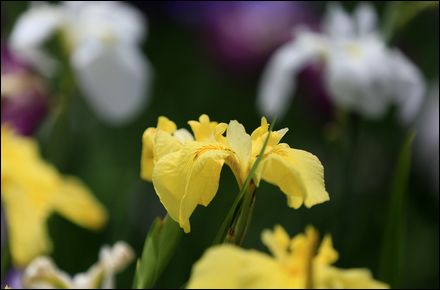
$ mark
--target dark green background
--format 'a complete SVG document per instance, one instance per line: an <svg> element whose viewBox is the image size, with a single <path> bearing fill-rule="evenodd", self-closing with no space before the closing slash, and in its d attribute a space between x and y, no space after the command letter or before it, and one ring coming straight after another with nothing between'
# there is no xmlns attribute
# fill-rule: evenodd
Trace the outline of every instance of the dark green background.
<svg viewBox="0 0 440 290"><path fill-rule="evenodd" d="M60 268L72 273L84 271L96 260L100 246L120 240L128 241L140 256L145 236L154 217L166 214L151 185L139 179L139 169L142 132L148 127L156 125L157 116L164 115L175 121L179 127L187 127L186 122L206 112L213 120L227 122L233 118L243 123L249 132L259 125L260 116L257 112L255 98L259 72L239 74L222 69L206 53L197 32L172 19L160 3L145 4L135 3L148 14L150 32L144 49L155 70L155 79L149 104L135 122L122 128L107 127L95 118L79 95L72 95L66 123L49 135L50 121L46 120L37 134L46 157L56 164L61 171L78 176L86 182L108 209L110 216L108 227L102 233L90 233L54 215L50 221L50 233L55 246L53 256ZM331 198L330 202L307 209L294 210L287 207L285 196L274 186L263 183L258 190L253 222L243 247L265 250L260 240L261 230L281 223L291 235L302 232L307 224L315 225L322 234L331 233L340 256L339 267L368 267L378 277L378 268L389 203L390 188L398 154L406 132L396 121L392 112L383 120L372 122L353 115L347 115L347 125L340 129L339 139L331 139L328 132L335 119L321 117L300 87L288 115L277 123L277 128L290 127L284 141L293 147L306 150L318 156L324 165L326 186ZM439 288L439 253L438 194L429 183L422 168L412 166L407 194L405 253L402 287L420 287ZM199 207L191 218L192 232L183 238L172 261L159 282L158 287L179 287L188 279L191 267L211 242L238 190L230 170L224 167L219 192L208 208ZM420 68L428 81L438 79L438 7L423 12L395 35L392 43L403 48ZM19 1L2 1L2 22L3 38L26 4ZM118 278L118 286L130 286L135 263ZM326 5L319 1L314 7L320 14ZM387 3L375 4L382 14ZM54 91L54 106L57 97ZM353 1L347 8L355 6Z"/></svg>

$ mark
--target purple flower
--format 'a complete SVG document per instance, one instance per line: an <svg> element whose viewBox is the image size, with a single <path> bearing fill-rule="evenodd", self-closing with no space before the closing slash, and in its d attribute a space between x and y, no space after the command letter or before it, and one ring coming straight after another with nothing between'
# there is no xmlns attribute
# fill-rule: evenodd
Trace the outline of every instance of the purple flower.
<svg viewBox="0 0 440 290"><path fill-rule="evenodd" d="M203 2L185 1L173 3L171 7L172 13L187 24L197 25L202 34L203 43L207 46L209 51L220 64L236 71L251 71L261 67L271 52L277 47L291 38L292 30L296 25L301 24L312 26L316 23L313 11L306 2L262 1L231 1L209 1Z"/></svg>
<svg viewBox="0 0 440 290"><path fill-rule="evenodd" d="M19 60L8 50L7 46L2 43L1 48L1 120L2 124L7 123L20 133L26 135L30 135L36 128L41 120L45 115L47 111L48 100L46 89L42 80L33 74L28 66Z"/></svg>
<svg viewBox="0 0 440 290"><path fill-rule="evenodd" d="M23 273L22 271L14 269L11 269L6 276L4 283L4 284L13 289L23 289L22 281L21 281Z"/></svg>

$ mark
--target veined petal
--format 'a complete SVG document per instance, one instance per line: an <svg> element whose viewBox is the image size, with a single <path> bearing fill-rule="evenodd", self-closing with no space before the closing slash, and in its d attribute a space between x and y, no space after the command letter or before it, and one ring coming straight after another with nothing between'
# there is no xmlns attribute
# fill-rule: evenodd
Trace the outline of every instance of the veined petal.
<svg viewBox="0 0 440 290"><path fill-rule="evenodd" d="M278 186L287 196L289 207L298 208L304 203L307 208L312 206L329 200L329 196L325 189L323 174L323 167L317 157L305 151L290 148L285 144L280 144L273 149L267 156L263 158L261 165L254 178L258 181L262 178L268 182Z"/></svg>
<svg viewBox="0 0 440 290"><path fill-rule="evenodd" d="M251 250L244 250L232 245L223 245L209 249L195 265L193 268L191 277L188 284L189 289L217 288L230 289L246 289L259 288L263 289L278 288L295 288L294 279L283 268L267 255Z"/></svg>
<svg viewBox="0 0 440 290"><path fill-rule="evenodd" d="M79 85L83 92L86 99L91 107L100 118L109 123L114 125L127 123L134 119L141 111L144 107L148 98L147 88L149 88L152 76L152 70L150 65L137 47L131 45L121 44L114 44L107 45L95 40L90 40L75 49L71 58L72 65L74 68Z"/></svg>
<svg viewBox="0 0 440 290"><path fill-rule="evenodd" d="M180 151L164 155L156 164L153 173L153 184L158 195L162 203L165 207L172 218L177 221L186 232L190 232L189 218L197 204L208 205L217 192L221 169L226 159L233 153L229 148L219 143L211 143L187 142Z"/></svg>
<svg viewBox="0 0 440 290"><path fill-rule="evenodd" d="M70 220L83 227L91 229L99 229L103 227L107 220L107 214L105 209L81 181L73 177L67 177L61 182L60 194L56 195L54 202L54 207L56 211Z"/></svg>

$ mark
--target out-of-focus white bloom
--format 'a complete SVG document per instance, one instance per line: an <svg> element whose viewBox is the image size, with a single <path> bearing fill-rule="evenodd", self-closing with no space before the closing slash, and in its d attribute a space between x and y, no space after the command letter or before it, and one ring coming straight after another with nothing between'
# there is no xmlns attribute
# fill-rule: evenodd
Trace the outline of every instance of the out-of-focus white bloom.
<svg viewBox="0 0 440 290"><path fill-rule="evenodd" d="M438 199L439 179L439 82L437 82L430 91L425 103L422 107L420 115L417 123L416 150L418 165L423 175L428 177L432 182L433 188L436 193Z"/></svg>
<svg viewBox="0 0 440 290"><path fill-rule="evenodd" d="M140 12L125 3L116 1L66 1L60 5L42 4L35 4L19 18L11 34L10 42L13 51L33 64L47 75L53 74L56 66L56 61L46 54L42 45L57 32L62 36L79 86L82 90L89 104L101 119L112 124L118 124L130 121L143 107L146 101L148 89L151 81L152 70L148 60L141 54L140 43L145 35L147 24Z"/></svg>
<svg viewBox="0 0 440 290"><path fill-rule="evenodd" d="M57 268L53 261L47 257L40 257L35 259L26 269L22 278L24 287L30 289L112 289L114 286L114 275L124 269L134 258L134 254L130 246L123 242L118 242L112 248L108 247L102 247L100 254L99 261L94 265L85 273L81 273L76 275L72 278L67 274Z"/></svg>
<svg viewBox="0 0 440 290"><path fill-rule="evenodd" d="M349 110L355 111L368 118L379 118L384 115L389 105L394 104L398 106L401 119L405 122L410 122L415 116L420 106L425 89L424 81L418 68L397 50L388 48L377 29L377 16L373 8L368 4L362 3L356 9L353 15L348 15L338 4L331 4L322 24L322 34L303 29L295 31L295 39L279 48L271 58L263 74L259 90L258 103L259 107L264 114L271 116L281 116L286 113L296 87L295 78L302 68L311 62L322 61L324 65L325 83L336 104Z"/></svg>

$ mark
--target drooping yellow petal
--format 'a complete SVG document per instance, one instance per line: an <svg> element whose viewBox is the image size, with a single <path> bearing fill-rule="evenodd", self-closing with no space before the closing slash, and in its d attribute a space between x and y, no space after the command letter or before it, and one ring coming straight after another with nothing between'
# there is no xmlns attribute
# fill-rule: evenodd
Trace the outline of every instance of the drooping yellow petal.
<svg viewBox="0 0 440 290"><path fill-rule="evenodd" d="M318 158L312 154L305 151L289 148L287 144L279 144L270 152L264 157L258 170L255 176L256 183L258 184L260 179L264 179L268 182L278 186L287 196L289 207L298 208L304 203L307 208L312 206L329 200L329 196L325 189L323 174L323 168Z"/></svg>
<svg viewBox="0 0 440 290"><path fill-rule="evenodd" d="M1 198L7 216L12 257L14 263L19 266L24 266L38 255L48 252L51 248L46 229L47 218L58 208L66 217L83 226L91 228L99 228L105 223L106 217L105 211L86 188L77 181L63 178L54 167L41 159L36 142L29 138L17 135L9 129L2 127L1 168L2 193Z"/></svg>
<svg viewBox="0 0 440 290"><path fill-rule="evenodd" d="M197 204L207 206L217 192L221 169L225 161L231 154L231 150L227 147L219 143L188 142L179 151L168 154L160 159L156 164L153 174L153 184L158 195L162 203L165 207L172 218L177 221L186 232L190 232L189 218Z"/></svg>
<svg viewBox="0 0 440 290"><path fill-rule="evenodd" d="M193 268L191 277L188 283L188 289L249 289L259 289L296 288L295 281L282 267L267 255L256 251L251 250L247 251L232 245L224 245L210 248L195 265Z"/></svg>
<svg viewBox="0 0 440 290"><path fill-rule="evenodd" d="M50 208L46 207L36 207L28 197L26 192L14 184L4 184L2 179L2 192L1 196L8 225L8 229L9 243L11 254L13 264L19 267L24 267L34 258L44 253L48 253L52 248L45 224L46 220L50 213Z"/></svg>
<svg viewBox="0 0 440 290"><path fill-rule="evenodd" d="M103 227L107 220L107 214L105 209L96 199L86 186L79 180L73 177L64 178L63 183L60 188L60 194L57 194L53 201L54 203L54 209L63 216L81 226L90 229L99 229Z"/></svg>

